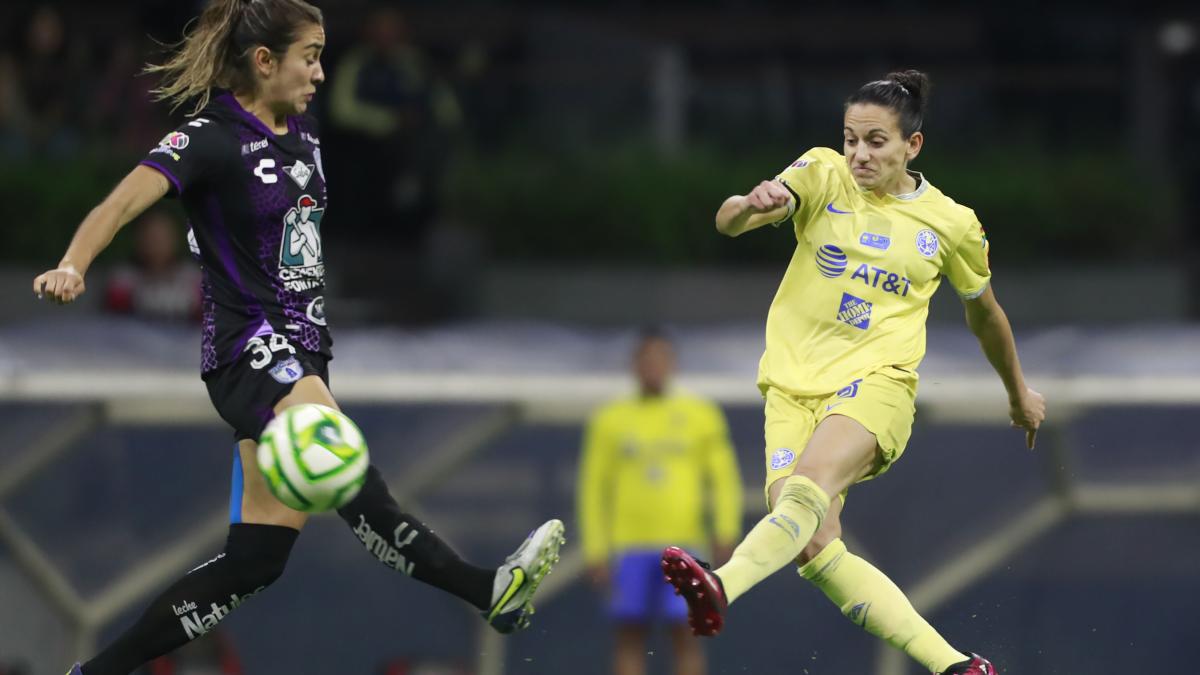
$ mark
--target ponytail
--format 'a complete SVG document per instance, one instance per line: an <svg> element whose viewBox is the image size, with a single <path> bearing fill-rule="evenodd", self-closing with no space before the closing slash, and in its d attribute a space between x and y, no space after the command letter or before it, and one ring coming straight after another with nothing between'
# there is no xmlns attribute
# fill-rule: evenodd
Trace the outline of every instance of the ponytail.
<svg viewBox="0 0 1200 675"><path fill-rule="evenodd" d="M163 64L148 64L142 72L161 74L161 85L151 91L156 101L170 101L172 112L190 100L197 100L189 115L195 115L207 105L214 87L240 91L253 91L256 85L255 74L247 56L258 46L265 46L281 58L304 24L323 24L323 17L319 9L302 0L210 0L198 19L185 30L184 38L172 47L177 51Z"/></svg>

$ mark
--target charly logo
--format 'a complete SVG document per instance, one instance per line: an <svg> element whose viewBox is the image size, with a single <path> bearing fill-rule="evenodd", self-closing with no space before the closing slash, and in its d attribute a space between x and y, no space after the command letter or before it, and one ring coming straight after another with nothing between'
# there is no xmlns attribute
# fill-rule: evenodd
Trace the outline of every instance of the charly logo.
<svg viewBox="0 0 1200 675"><path fill-rule="evenodd" d="M280 277L287 290L300 292L322 285L324 278L323 254L319 228L324 209L317 208L317 201L307 194L298 199L297 206L289 210L284 218L284 229L282 237L279 263Z"/></svg>
<svg viewBox="0 0 1200 675"><path fill-rule="evenodd" d="M820 247L816 254L816 264L820 273L827 278L836 278L842 275L846 269L847 265L847 257L842 249L831 244L827 244Z"/></svg>
<svg viewBox="0 0 1200 675"><path fill-rule="evenodd" d="M917 233L916 240L916 246L919 253L926 257L933 257L936 253L939 247L939 241L937 236L931 229L924 229Z"/></svg>
<svg viewBox="0 0 1200 675"><path fill-rule="evenodd" d="M770 465L772 470L780 470L792 464L796 457L794 452L788 448L779 448L771 455Z"/></svg>
<svg viewBox="0 0 1200 675"><path fill-rule="evenodd" d="M869 327L872 305L871 303L848 293L843 293L837 316L837 320L864 331Z"/></svg>

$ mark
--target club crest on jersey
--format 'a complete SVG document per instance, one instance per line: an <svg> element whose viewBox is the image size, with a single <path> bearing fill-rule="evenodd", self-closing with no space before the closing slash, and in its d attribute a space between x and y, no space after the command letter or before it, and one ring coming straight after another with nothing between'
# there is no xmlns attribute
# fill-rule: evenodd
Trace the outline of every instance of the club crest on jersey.
<svg viewBox="0 0 1200 675"><path fill-rule="evenodd" d="M936 234L930 229L924 229L917 233L916 240L916 246L919 253L928 258L933 257L936 253L939 247L939 240Z"/></svg>
<svg viewBox="0 0 1200 675"><path fill-rule="evenodd" d="M313 173L315 168L313 164L305 164L298 159L291 167L286 167L284 171L302 190L306 188Z"/></svg>
<svg viewBox="0 0 1200 675"><path fill-rule="evenodd" d="M772 455L770 461L771 470L780 470L792 464L796 457L794 452L788 448L778 448Z"/></svg>
<svg viewBox="0 0 1200 675"><path fill-rule="evenodd" d="M269 374L277 381L282 384L287 384L297 382L303 374L303 370L296 357L290 357L285 360L278 363L269 370Z"/></svg>
<svg viewBox="0 0 1200 675"><path fill-rule="evenodd" d="M816 254L816 264L821 275L830 278L836 278L842 275L847 268L848 258L844 251L840 248L831 244L825 244L819 248Z"/></svg>
<svg viewBox="0 0 1200 675"><path fill-rule="evenodd" d="M288 291L301 292L323 285L324 279L323 253L319 228L323 215L324 209L317 208L317 201L306 194L298 199L297 206L289 210L284 218L284 229L282 235L279 264L279 277Z"/></svg>
<svg viewBox="0 0 1200 675"><path fill-rule="evenodd" d="M312 300L306 308L306 315L310 322L317 325L322 326L328 325L325 314L325 307L324 296L319 296Z"/></svg>
<svg viewBox="0 0 1200 675"><path fill-rule="evenodd" d="M843 293L842 299L837 314L837 319L846 324L865 331L869 326L872 307L872 303L847 293Z"/></svg>

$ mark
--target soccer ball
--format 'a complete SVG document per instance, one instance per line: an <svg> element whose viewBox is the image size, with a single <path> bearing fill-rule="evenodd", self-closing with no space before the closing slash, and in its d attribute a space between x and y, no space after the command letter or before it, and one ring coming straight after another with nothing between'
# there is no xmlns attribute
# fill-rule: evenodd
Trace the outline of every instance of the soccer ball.
<svg viewBox="0 0 1200 675"><path fill-rule="evenodd" d="M361 432L349 418L337 410L318 404L301 404L287 408L267 425L260 438L257 454L258 465L272 493L284 504L293 509L306 512L318 512L339 508L355 497L362 485L369 465L368 451Z"/></svg>

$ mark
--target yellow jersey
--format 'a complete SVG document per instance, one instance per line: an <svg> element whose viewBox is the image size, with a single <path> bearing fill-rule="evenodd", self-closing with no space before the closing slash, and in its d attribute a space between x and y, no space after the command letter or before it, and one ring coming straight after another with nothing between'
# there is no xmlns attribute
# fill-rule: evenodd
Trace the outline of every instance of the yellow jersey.
<svg viewBox="0 0 1200 675"><path fill-rule="evenodd" d="M856 185L843 156L830 148L813 148L777 175L795 197L788 219L794 224L797 247L768 313L765 349L760 365L758 383L763 392L770 386L797 396L816 396L835 392L856 379L889 366L914 372L925 354L925 327L929 301L944 275L962 298L976 298L986 290L990 280L987 237L973 211L954 202L916 172L917 187L911 194L878 196Z"/></svg>
<svg viewBox="0 0 1200 675"><path fill-rule="evenodd" d="M637 396L616 400L595 411L587 426L579 472L578 513L584 556L589 563L602 563L612 554L633 549L657 549L672 544L688 547L706 547L714 538L722 544L734 544L740 533L742 494L739 472L724 416L715 404L688 394L670 393L659 397ZM706 525L706 515L711 515L711 527Z"/></svg>

